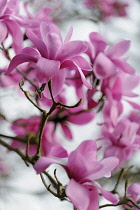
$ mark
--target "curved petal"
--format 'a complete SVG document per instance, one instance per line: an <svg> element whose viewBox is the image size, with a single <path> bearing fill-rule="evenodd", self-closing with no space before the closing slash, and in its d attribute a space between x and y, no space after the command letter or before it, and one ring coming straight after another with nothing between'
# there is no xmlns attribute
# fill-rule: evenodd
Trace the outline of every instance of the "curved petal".
<svg viewBox="0 0 140 210"><path fill-rule="evenodd" d="M0 22L0 32L1 30L0 35L0 44L4 41L7 35L7 31L8 33L7 28L7 27L4 23Z"/></svg>
<svg viewBox="0 0 140 210"><path fill-rule="evenodd" d="M23 37L21 29L19 25L16 21L10 20L9 19L5 21L7 25L8 29L12 36L13 42L13 44L12 45L16 53L19 53L21 50L22 49Z"/></svg>
<svg viewBox="0 0 140 210"><path fill-rule="evenodd" d="M58 72L60 67L60 63L59 61L51 60L45 59L47 58L40 57L38 61L37 60L36 69L36 76L37 80L41 83L46 83Z"/></svg>
<svg viewBox="0 0 140 210"><path fill-rule="evenodd" d="M69 140L72 140L73 138L72 133L70 129L66 124L62 123L60 124L65 135Z"/></svg>
<svg viewBox="0 0 140 210"><path fill-rule="evenodd" d="M127 190L128 193L131 194L135 194L140 195L140 184L139 183L135 183L131 185L130 185Z"/></svg>
<svg viewBox="0 0 140 210"><path fill-rule="evenodd" d="M114 157L110 157L106 158L99 162L102 164L103 164L105 168L107 168L109 173L117 166L119 162L118 158ZM107 174L103 174L103 176L108 177L109 177L108 174L107 172Z"/></svg>
<svg viewBox="0 0 140 210"><path fill-rule="evenodd" d="M74 124L81 125L89 123L92 119L93 121L94 116L95 118L95 113L92 111L87 111L89 112L84 112L77 114L73 115L75 114L69 116L68 120L66 120Z"/></svg>
<svg viewBox="0 0 140 210"><path fill-rule="evenodd" d="M59 164L59 162L53 159L46 157L43 157L39 158L39 159L34 165L34 169L36 170L37 174L39 174L45 171L50 165L54 163Z"/></svg>
<svg viewBox="0 0 140 210"><path fill-rule="evenodd" d="M68 153L66 149L64 149L61 145L57 144L55 145L51 148L50 155L54 157L60 158L64 158L68 157Z"/></svg>
<svg viewBox="0 0 140 210"><path fill-rule="evenodd" d="M135 73L135 69L126 62L125 60L114 59L112 60L115 65L120 69L126 73L134 75Z"/></svg>
<svg viewBox="0 0 140 210"><path fill-rule="evenodd" d="M95 182L93 183L98 187L101 192L101 193L104 197L105 198L109 201L114 204L117 204L119 200L117 197L110 192L107 191L102 188L99 183Z"/></svg>
<svg viewBox="0 0 140 210"><path fill-rule="evenodd" d="M75 207L79 210L87 210L90 202L89 193L88 189L87 189L82 185L81 185L73 179L72 178L66 188L66 194L69 198Z"/></svg>
<svg viewBox="0 0 140 210"><path fill-rule="evenodd" d="M72 57L72 61L77 64L80 68L84 70L91 71L92 69L91 65L90 64L86 59L81 56L77 56L73 58Z"/></svg>
<svg viewBox="0 0 140 210"><path fill-rule="evenodd" d="M123 40L115 44L108 49L105 54L107 54L105 55L111 58L116 58L114 57L118 58L125 54L128 50L130 46L130 41L128 40Z"/></svg>
<svg viewBox="0 0 140 210"><path fill-rule="evenodd" d="M62 47L62 43L60 38L58 34L54 33L49 33L46 37L46 44L48 51L48 58L51 59L55 59L56 55L57 57L58 50Z"/></svg>
<svg viewBox="0 0 140 210"><path fill-rule="evenodd" d="M62 62L67 59L72 58L84 52L87 48L87 47L84 42L80 41L71 41L66 43L65 43L63 47L60 50L57 56L57 60L58 59Z"/></svg>
<svg viewBox="0 0 140 210"><path fill-rule="evenodd" d="M93 32L91 33L90 33L89 37L92 45L94 49L95 53L96 56L99 52L104 52L105 48L106 48L107 44L102 38L98 32Z"/></svg>
<svg viewBox="0 0 140 210"><path fill-rule="evenodd" d="M99 53L95 60L94 64L93 69L94 72L96 77L99 79L104 79L109 77L115 74L116 70L115 66L112 61L108 58L102 53Z"/></svg>
<svg viewBox="0 0 140 210"><path fill-rule="evenodd" d="M70 28L65 38L64 43L70 42L68 41L70 40L73 33L73 27L70 27Z"/></svg>
<svg viewBox="0 0 140 210"><path fill-rule="evenodd" d="M40 53L42 57L47 58L48 58L48 53L47 48L44 42L35 36L34 33L29 30L27 30L26 34L27 36L36 47Z"/></svg>
<svg viewBox="0 0 140 210"><path fill-rule="evenodd" d="M60 69L52 78L52 92L54 97L57 96L62 89L65 81L66 74L65 69ZM50 92L47 85L46 86L43 93L45 97L50 98L51 98Z"/></svg>
<svg viewBox="0 0 140 210"><path fill-rule="evenodd" d="M7 0L1 0L0 3L0 15L1 17L4 13L7 5Z"/></svg>
<svg viewBox="0 0 140 210"><path fill-rule="evenodd" d="M10 74L17 66L23 63L28 62L35 62L36 63L37 62L37 58L36 58L33 56L28 55L24 54L19 54L15 56L10 63L8 68L5 74L6 75Z"/></svg>
<svg viewBox="0 0 140 210"><path fill-rule="evenodd" d="M89 191L90 189L89 194L90 198L90 202L87 210L93 210L93 206L94 208L94 210L98 210L99 208L99 198L97 188L94 186L89 186Z"/></svg>
<svg viewBox="0 0 140 210"><path fill-rule="evenodd" d="M22 49L20 53L21 54L25 54L36 57L37 59L38 57L39 59L40 55L37 50L31 47L26 47Z"/></svg>

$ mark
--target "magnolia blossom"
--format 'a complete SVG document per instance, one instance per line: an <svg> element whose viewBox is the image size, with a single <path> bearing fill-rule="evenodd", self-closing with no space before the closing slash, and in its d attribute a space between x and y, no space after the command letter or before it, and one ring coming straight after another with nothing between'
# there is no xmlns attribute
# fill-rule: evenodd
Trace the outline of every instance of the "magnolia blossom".
<svg viewBox="0 0 140 210"><path fill-rule="evenodd" d="M106 19L112 16L126 16L127 14L127 7L129 6L129 2L128 0L124 1L118 0L120 1L116 0L86 0L85 3L86 6L91 9L93 8L94 9L98 9L100 13L101 19Z"/></svg>
<svg viewBox="0 0 140 210"><path fill-rule="evenodd" d="M109 121L104 123L102 133L102 137L100 138L106 140L105 142L104 140L105 146L104 157L106 158L112 156L112 155L116 156L119 160L119 164L117 167L117 168L121 166L126 160L130 159L130 158L135 150L139 150L140 148L140 137L137 136L137 132L139 128L139 124L135 123L137 122L132 122L128 119L127 118L123 118L115 124L109 122Z"/></svg>
<svg viewBox="0 0 140 210"><path fill-rule="evenodd" d="M132 209L137 210L140 208L140 184L139 183L135 183L131 185L130 185L127 190L128 195L139 205L139 208L135 207Z"/></svg>
<svg viewBox="0 0 140 210"><path fill-rule="evenodd" d="M59 30L56 26L52 24L48 25L44 22L40 25L40 30L42 37L42 39L37 38L32 32L28 30L27 35L32 42L36 46L37 50L31 47L27 47L23 49L20 53L13 58L6 73L7 76L10 73L20 64L26 62L32 62L36 63L34 71L37 79L39 83L48 83L51 78L52 82L52 92L55 97L61 90L65 81L66 74L66 70L72 70L74 69L79 71L82 80L84 84L89 88L92 86L87 82L83 73L81 69L91 70L91 66L89 64L84 58L79 55L87 49L85 42L80 41L69 41L71 37L72 33L72 27L69 31L63 43L63 41ZM44 91L44 95L47 97L51 97L49 92L47 84Z"/></svg>
<svg viewBox="0 0 140 210"><path fill-rule="evenodd" d="M1 30L0 37L0 43L2 43L6 38L9 33L12 35L13 43L13 47L15 51L16 52L18 53L22 48L23 37L22 34L20 26L17 22L16 17L20 16L19 15L19 0L9 0L11 1L5 0L1 0L0 3L0 32Z"/></svg>
<svg viewBox="0 0 140 210"><path fill-rule="evenodd" d="M32 117L25 119L19 119L13 122L11 129L15 132L18 137L22 137L22 139L27 138L25 139L30 139L30 144L31 142L29 149L29 154L32 155L36 154L39 135L39 131L40 123L41 120L39 116L32 116ZM48 122L44 129L42 137L42 153L44 156L61 157L67 157L67 151L60 145L60 141L56 134L54 132L54 126L55 126L52 122ZM13 146L17 148L21 148L25 153L26 145L22 143L26 143L25 142L19 141L13 139L12 143L12 147Z"/></svg>
<svg viewBox="0 0 140 210"><path fill-rule="evenodd" d="M94 205L94 210L98 209L98 189L104 197L108 200L115 204L119 201L118 200L112 193L108 192L101 187L95 180L99 179L103 177L110 177L111 173L112 170L116 167L118 163L118 159L114 157L110 157L103 160L99 162L96 158L97 154L96 155L97 149L96 144L93 140L89 140L81 143L76 150L75 150L69 154L67 163L64 165L55 160L46 157L42 157L38 160L34 166L35 170L39 173L43 172L46 168L48 168L50 164L55 163L61 164L65 169L69 177L70 181L67 186L66 189L66 194L69 198L75 207L80 210L92 210Z"/></svg>
<svg viewBox="0 0 140 210"><path fill-rule="evenodd" d="M86 42L88 46L88 48L86 52L88 55L93 65L93 73L95 74L96 78L102 81L103 80L112 76L116 74L118 70L122 71L126 73L134 75L135 71L127 62L127 60L122 57L128 50L130 46L130 41L126 40L121 41L107 48L108 45L97 32L93 32L89 34L90 42L91 43Z"/></svg>

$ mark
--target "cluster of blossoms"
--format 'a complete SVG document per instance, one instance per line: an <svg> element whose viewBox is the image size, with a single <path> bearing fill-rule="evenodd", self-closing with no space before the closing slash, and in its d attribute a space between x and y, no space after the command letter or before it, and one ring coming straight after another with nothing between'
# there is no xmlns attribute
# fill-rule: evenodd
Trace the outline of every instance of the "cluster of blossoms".
<svg viewBox="0 0 140 210"><path fill-rule="evenodd" d="M106 19L113 16L118 16L123 17L127 16L127 9L129 5L129 1L127 0L124 1L120 0L86 0L85 3L86 7L90 9L94 9L99 11L101 18L102 19Z"/></svg>
<svg viewBox="0 0 140 210"><path fill-rule="evenodd" d="M130 41L123 40L111 46L103 39L99 33L95 32L90 33L88 41L71 40L73 28L70 28L65 38L63 39L59 29L53 22L48 8L44 8L37 12L34 18L27 10L27 4L24 5L26 16L22 16L19 11L19 1L11 0L0 0L0 41L2 54L7 60L10 63L0 70L2 79L1 86L3 88L13 85L14 87L20 85L20 89L24 96L40 111L40 115L15 120L11 125L11 129L15 132L16 137L10 137L0 133L0 137L11 138L11 144L4 143L4 140L0 140L0 144L18 153L26 163L31 163L38 174L42 174L52 164L57 164L64 168L69 178L68 184L64 187L57 179L54 185L58 191L54 193L48 186L49 191L62 200L67 197L72 203L77 210L99 210L99 194L115 205L120 205L120 198L112 193L107 191L97 181L103 177L107 178L111 177L111 173L120 168L126 160L129 160L135 151L140 149L140 106L131 99L140 96L135 93L135 88L140 84L140 78L124 56L130 46ZM60 132L62 132L66 139L73 140L73 134L71 128L71 124L80 125L84 125L93 121L102 110L102 116L101 131L97 139L83 141L74 151L67 150L62 144ZM110 16L114 10L120 15L125 15L124 8L128 5L123 3L118 6L116 1L94 1L102 10L104 16ZM137 210L138 196L140 193L140 187L138 182L128 187L126 192L131 198L127 199L125 205L133 204ZM74 105L68 105L71 101L67 93L72 86L74 90L72 98L76 98L78 102ZM132 110L128 115L124 115L124 101L130 105ZM7 49L4 45L9 35L12 37L11 45ZM99 152L102 148L104 157L99 161L97 157ZM10 47L14 50L15 55L11 60ZM28 83L28 91L24 91L24 82ZM24 43L28 40L30 44L28 47L24 47ZM97 100L96 95L100 95Z"/></svg>

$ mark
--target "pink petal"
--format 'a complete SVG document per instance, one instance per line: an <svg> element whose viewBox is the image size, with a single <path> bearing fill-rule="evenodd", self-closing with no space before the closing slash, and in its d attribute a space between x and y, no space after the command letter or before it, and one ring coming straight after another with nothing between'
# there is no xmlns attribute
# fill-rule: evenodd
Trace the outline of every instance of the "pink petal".
<svg viewBox="0 0 140 210"><path fill-rule="evenodd" d="M33 34L35 33L33 33L29 30L27 30L26 34L27 36L36 47L42 56L42 57L47 58L48 57L48 53L47 48L43 41L38 38Z"/></svg>
<svg viewBox="0 0 140 210"><path fill-rule="evenodd" d="M140 184L139 183L135 183L131 185L130 185L127 190L128 193L131 194L135 194L140 195Z"/></svg>
<svg viewBox="0 0 140 210"><path fill-rule="evenodd" d="M105 54L107 54L105 55L111 58L115 58L116 56L116 58L120 57L125 54L128 50L130 46L130 41L128 40L123 40L119 42L112 46L107 50Z"/></svg>
<svg viewBox="0 0 140 210"><path fill-rule="evenodd" d="M28 62L37 62L37 58L36 58L33 56L31 56L27 54L28 55L24 54L19 54L15 56L10 63L8 68L5 74L6 75L10 74L17 66L23 63Z"/></svg>
<svg viewBox="0 0 140 210"><path fill-rule="evenodd" d="M107 43L103 40L102 39L99 33L95 32L91 32L93 33L90 33L89 37L92 45L93 45L95 53L96 56L99 52L104 52L105 49L107 45Z"/></svg>
<svg viewBox="0 0 140 210"><path fill-rule="evenodd" d="M140 105L134 102L128 100L124 100L126 101L135 109L140 110Z"/></svg>
<svg viewBox="0 0 140 210"><path fill-rule="evenodd" d="M72 58L84 52L87 48L87 47L84 42L80 41L71 41L64 44L64 45L59 52L57 58L58 59L62 62L63 61L67 59Z"/></svg>
<svg viewBox="0 0 140 210"><path fill-rule="evenodd" d="M75 114L74 116L74 114L69 116L68 121L74 124L81 125L86 124L90 122L94 119L95 115L96 114L92 111L87 111L89 112L84 112L79 114Z"/></svg>
<svg viewBox="0 0 140 210"><path fill-rule="evenodd" d="M65 124L63 123L60 124L65 135L69 140L72 140L73 138L72 134L69 127Z"/></svg>
<svg viewBox="0 0 140 210"><path fill-rule="evenodd" d="M92 69L92 68L88 61L84 58L80 56L75 56L77 57L72 58L72 61L77 65L83 70L91 71Z"/></svg>
<svg viewBox="0 0 140 210"><path fill-rule="evenodd" d="M120 69L126 73L131 74L133 74L131 75L135 74L135 69L128 64L125 60L114 59L112 60L115 65Z"/></svg>
<svg viewBox="0 0 140 210"><path fill-rule="evenodd" d="M94 208L94 210L98 210L99 208L99 198L97 188L94 186L89 186L89 191L90 189L89 194L90 198L90 202L87 210L93 210L93 206Z"/></svg>
<svg viewBox="0 0 140 210"><path fill-rule="evenodd" d="M88 83L88 82L85 77L85 76L82 71L80 67L78 65L77 68L79 72L83 83L88 89L92 89L92 85Z"/></svg>
<svg viewBox="0 0 140 210"><path fill-rule="evenodd" d="M64 149L61 145L57 144L58 145L55 145L51 148L50 155L54 157L60 158L64 158L68 157L68 151L67 153L66 149Z"/></svg>
<svg viewBox="0 0 140 210"><path fill-rule="evenodd" d="M70 27L70 28L65 38L64 43L70 42L68 41L70 40L73 33L73 27Z"/></svg>
<svg viewBox="0 0 140 210"><path fill-rule="evenodd" d="M95 75L98 79L104 79L109 77L115 74L116 70L115 66L110 59L107 58L103 53L99 53L95 60L93 68Z"/></svg>
<svg viewBox="0 0 140 210"><path fill-rule="evenodd" d="M49 32L50 34L50 29L49 25L45 22L42 22L40 25L40 30L43 42L46 44L46 40L47 42L46 38L48 34Z"/></svg>
<svg viewBox="0 0 140 210"><path fill-rule="evenodd" d="M97 187L98 187L101 192L102 195L109 201L114 204L117 204L119 200L117 197L110 192L107 191L102 188L99 183L95 182L94 182Z"/></svg>
<svg viewBox="0 0 140 210"><path fill-rule="evenodd" d="M0 22L0 32L1 30L0 35L0 44L4 41L7 35L8 30L7 32L7 26L2 22Z"/></svg>
<svg viewBox="0 0 140 210"><path fill-rule="evenodd" d="M119 162L118 158L114 157L110 157L106 158L99 162L104 165L105 168L107 168L109 173L112 171L113 171L113 169L117 166ZM106 177L106 175L104 174L102 175ZM107 177L110 177L108 175L110 174L107 174Z"/></svg>
<svg viewBox="0 0 140 210"><path fill-rule="evenodd" d="M16 53L19 53L21 51L23 42L23 37L21 29L18 23L12 20L9 20L9 19L5 21L9 30L10 34L11 33L13 41L13 44L12 45Z"/></svg>
<svg viewBox="0 0 140 210"><path fill-rule="evenodd" d="M62 46L62 42L58 34L53 33L49 33L46 38L47 42L46 40L46 44L48 51L48 58L51 59L55 59L56 55L57 55L58 51Z"/></svg>
<svg viewBox="0 0 140 210"><path fill-rule="evenodd" d="M58 72L60 67L60 63L59 61L51 60L45 59L47 58L40 57L38 61L37 60L36 69L36 76L37 80L41 83L46 83Z"/></svg>
<svg viewBox="0 0 140 210"><path fill-rule="evenodd" d="M20 54L24 54L36 57L37 58L41 57L40 56L40 55L37 50L31 47L26 47L22 49L20 53Z"/></svg>
<svg viewBox="0 0 140 210"><path fill-rule="evenodd" d="M0 15L1 17L4 13L7 5L7 0L0 0Z"/></svg>
<svg viewBox="0 0 140 210"><path fill-rule="evenodd" d="M60 69L52 78L52 92L54 97L57 96L62 89L65 81L66 74L65 69ZM47 85L46 86L43 93L46 98L51 98L50 92Z"/></svg>
<svg viewBox="0 0 140 210"><path fill-rule="evenodd" d="M39 159L34 165L34 169L36 170L37 174L39 174L45 171L50 165L54 163L59 164L59 162L53 159L46 157L43 157L39 158Z"/></svg>
<svg viewBox="0 0 140 210"><path fill-rule="evenodd" d="M74 206L79 210L87 210L90 202L89 197L89 193L88 189L87 189L83 186L81 185L73 179L72 178L66 188L66 194L69 198Z"/></svg>

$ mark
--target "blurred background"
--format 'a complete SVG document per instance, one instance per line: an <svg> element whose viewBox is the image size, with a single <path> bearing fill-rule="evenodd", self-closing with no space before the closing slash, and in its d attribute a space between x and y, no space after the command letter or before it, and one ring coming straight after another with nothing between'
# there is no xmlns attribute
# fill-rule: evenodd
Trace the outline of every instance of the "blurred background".
<svg viewBox="0 0 140 210"><path fill-rule="evenodd" d="M140 0L129 0L130 5L126 8L127 12L127 16L123 17L111 17L101 20L99 12L95 9L86 7L83 1L77 0L31 0L23 2L28 2L28 9L33 13L42 8L48 7L52 10L50 14L52 19L59 27L64 37L68 30L72 25L74 30L72 38L74 40L88 40L89 33L97 31L111 44L124 39L131 40L131 47L128 52L129 62L136 70L140 74ZM39 175L36 174L32 167L27 167L23 161L17 155L12 152L7 152L6 149L0 146L0 161L4 158L5 172L0 177L0 210L67 210L73 210L72 204L65 201L60 201L49 193L46 190L40 179ZM0 103L1 113L5 115L8 120L12 122L20 117L28 117L29 115L38 114L38 111L27 101L22 97L21 99L16 89L11 87L4 89L0 88ZM74 142L69 142L64 139L64 135L60 134L65 146L70 149L76 148L79 143L84 140L97 138L98 134L98 130L96 127L96 123L101 121L98 119L92 123L82 127L76 126L71 127L74 133ZM14 132L10 130L10 125L5 122L1 122L0 129L0 133L10 135L14 135ZM65 184L67 183L68 179L64 171L59 167L57 171L59 179ZM134 161L138 168L138 162L139 154L136 154L130 162ZM53 171L57 166L51 166L48 171ZM117 207L112 207L104 209L120 209ZM21 10L24 14L23 6L21 1ZM113 181L108 185L112 186Z"/></svg>

